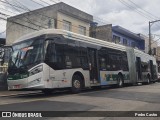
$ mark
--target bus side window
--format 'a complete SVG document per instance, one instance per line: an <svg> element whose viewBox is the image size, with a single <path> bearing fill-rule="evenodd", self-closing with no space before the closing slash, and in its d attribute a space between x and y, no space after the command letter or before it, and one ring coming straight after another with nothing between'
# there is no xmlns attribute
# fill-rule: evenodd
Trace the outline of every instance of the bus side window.
<svg viewBox="0 0 160 120"><path fill-rule="evenodd" d="M121 67L122 62L121 51L112 50L111 52L111 48L108 55L108 62L107 62L109 66L110 64L110 67L108 67L110 71L115 71L123 69Z"/></svg>
<svg viewBox="0 0 160 120"><path fill-rule="evenodd" d="M63 52L63 45L61 44L57 44L53 42L55 41L50 40L46 51L46 55L45 60L49 65L51 67L56 70L63 69L64 67Z"/></svg>
<svg viewBox="0 0 160 120"><path fill-rule="evenodd" d="M65 62L66 68L72 68L72 63L69 57L70 56L65 56Z"/></svg>
<svg viewBox="0 0 160 120"><path fill-rule="evenodd" d="M98 63L99 61L99 66L100 68L98 69L103 70L107 70L107 66L108 62L107 60L108 56L106 49L102 47L98 52L98 60L99 58Z"/></svg>
<svg viewBox="0 0 160 120"><path fill-rule="evenodd" d="M87 47L86 49L87 44L85 43L79 42L79 51L78 60L79 58L80 65L84 70L88 70L89 68L88 60L87 51Z"/></svg>
<svg viewBox="0 0 160 120"><path fill-rule="evenodd" d="M128 63L127 54L123 52L122 55L122 63L121 67L123 71L128 71L129 70Z"/></svg>
<svg viewBox="0 0 160 120"><path fill-rule="evenodd" d="M100 69L102 70L106 70L106 59L102 57L99 59Z"/></svg>

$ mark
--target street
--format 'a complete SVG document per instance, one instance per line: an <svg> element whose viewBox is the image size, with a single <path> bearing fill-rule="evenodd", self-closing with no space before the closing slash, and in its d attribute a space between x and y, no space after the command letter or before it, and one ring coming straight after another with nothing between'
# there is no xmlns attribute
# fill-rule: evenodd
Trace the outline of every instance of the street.
<svg viewBox="0 0 160 120"><path fill-rule="evenodd" d="M155 84L146 85L140 86L142 85L134 86L129 86L122 88L105 88L93 90L86 90L81 93L77 94L72 94L68 91L60 92L53 93L52 95L45 95L40 92L33 92L31 93L29 92L21 94L18 92L11 95L12 94L5 95L0 94L0 111L159 111L160 109L160 83L153 83ZM102 117L100 118L92 118L95 119L99 119L103 120L108 119L108 118ZM45 118L50 120L55 119L64 119L64 118ZM153 120L157 120L160 118L154 117L156 118L148 118ZM131 118L134 119L141 119L143 118ZM125 119L127 120L127 118L123 118L123 120ZM110 118L112 120L115 118ZM143 119L146 119L144 116ZM66 118L65 119L69 119L70 118Z"/></svg>

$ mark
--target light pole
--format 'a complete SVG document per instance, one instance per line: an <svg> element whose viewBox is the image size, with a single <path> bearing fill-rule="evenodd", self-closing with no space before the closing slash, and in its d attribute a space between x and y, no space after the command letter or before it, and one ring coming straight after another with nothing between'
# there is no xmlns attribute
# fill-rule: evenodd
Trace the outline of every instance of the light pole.
<svg viewBox="0 0 160 120"><path fill-rule="evenodd" d="M159 22L160 20L156 20L154 21L149 21L149 50L148 52L151 56L151 27L155 22Z"/></svg>

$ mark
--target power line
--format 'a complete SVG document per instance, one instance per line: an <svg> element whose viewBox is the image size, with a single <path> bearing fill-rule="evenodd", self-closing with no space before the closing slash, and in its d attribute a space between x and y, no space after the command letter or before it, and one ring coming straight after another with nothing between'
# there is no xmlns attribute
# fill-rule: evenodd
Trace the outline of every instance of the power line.
<svg viewBox="0 0 160 120"><path fill-rule="evenodd" d="M58 3L54 1L55 0L49 0L55 3ZM60 0L58 1L61 2Z"/></svg>
<svg viewBox="0 0 160 120"><path fill-rule="evenodd" d="M129 8L134 11L134 8L135 10L135 12L149 20L151 20L151 18L145 15L140 11L136 9L135 9L136 8L132 6L126 2L122 0L119 0L120 3L121 1L121 3Z"/></svg>
<svg viewBox="0 0 160 120"><path fill-rule="evenodd" d="M17 3L19 3L16 5L20 6L24 7L26 10L26 11L30 10L27 8L22 4L16 0L13 0ZM19 4L20 5L18 5L18 4Z"/></svg>
<svg viewBox="0 0 160 120"><path fill-rule="evenodd" d="M26 16L24 16L27 20L29 20L27 21L28 23L30 23L38 27L41 27L43 28L46 29L45 27L43 27L44 26L38 25L32 22L29 18L27 18ZM15 0L17 3L24 7L25 10L30 10L27 8L22 4ZM15 10L20 11L15 8L16 7L11 5L11 7L13 7ZM20 6L18 5L17 7ZM6 0L6 1L9 2ZM36 21L36 22L38 22ZM26 22L26 21L25 21ZM28 21L29 21L29 22Z"/></svg>
<svg viewBox="0 0 160 120"><path fill-rule="evenodd" d="M19 8L24 10L26 10L26 9L20 6L17 6L18 5L10 4L10 3L4 2L5 4L9 4L10 6ZM54 20L56 20L52 18L45 15L43 15L38 12L36 12L38 14ZM73 27L76 27L79 28L79 26L72 25ZM57 21L59 21L59 22L64 22L57 19ZM34 1L36 3L38 4L39 3ZM0 2L2 2L2 0L0 0ZM89 30L86 30L89 31ZM55 1L54 1L56 3ZM53 0L52 1L53 1ZM43 6L44 6L44 5ZM35 12L35 11L34 11Z"/></svg>
<svg viewBox="0 0 160 120"><path fill-rule="evenodd" d="M8 20L10 22L20 25L24 27L29 28L35 30L39 30L32 27L27 26L25 25L14 21ZM32 24L39 27L43 27L41 26L39 26L31 22L30 22L23 20L24 22ZM7 19L3 18L0 18L1 19L5 21L7 21ZM6 30L0 33L1 34L3 34ZM6 28L7 30L11 25ZM18 18L17 17L17 19L18 19ZM21 19L20 18L20 20L21 20Z"/></svg>
<svg viewBox="0 0 160 120"><path fill-rule="evenodd" d="M33 0L29 0L31 1L43 7L43 5Z"/></svg>
<svg viewBox="0 0 160 120"><path fill-rule="evenodd" d="M11 4L6 0L5 0L5 4L7 4L11 6L13 6L11 7L20 13L23 11L20 11L17 7L12 4ZM0 0L0 1L1 1L2 0Z"/></svg>
<svg viewBox="0 0 160 120"><path fill-rule="evenodd" d="M139 8L146 13L150 15L155 19L155 18L158 19L160 18L147 11L143 9L138 5L132 1L130 0L128 1L134 5Z"/></svg>
<svg viewBox="0 0 160 120"><path fill-rule="evenodd" d="M159 39L155 40L150 44L152 44L160 40L160 37Z"/></svg>
<svg viewBox="0 0 160 120"><path fill-rule="evenodd" d="M20 6L15 5L10 3L5 0L5 1L0 0L0 2L1 2L5 4L11 5L12 6L17 7L23 10L24 10L24 8Z"/></svg>
<svg viewBox="0 0 160 120"><path fill-rule="evenodd" d="M141 8L140 6L139 6L130 0L129 0L130 3L133 4L134 6L130 5L130 4L123 0L119 0L119 2L121 2L123 4L128 7L131 8L132 10L135 9L135 12L137 12L139 14L148 19L149 21L152 21L154 19L154 20L157 19L158 17L155 16L147 11ZM139 9L141 9L142 11L138 10L134 6L138 7ZM158 24L157 27L160 27ZM142 11L144 11L142 12ZM146 12L144 13L144 12ZM153 17L154 16L154 18ZM150 15L149 15L150 14ZM156 18L155 17L156 17Z"/></svg>
<svg viewBox="0 0 160 120"><path fill-rule="evenodd" d="M15 23L19 25L33 29L38 30L38 29L33 28L20 23L16 22L12 20L8 20L10 22ZM6 19L2 17L0 17L0 19L3 19L1 20L7 21L7 19Z"/></svg>
<svg viewBox="0 0 160 120"><path fill-rule="evenodd" d="M50 4L42 0L39 0L42 2L48 5L50 5Z"/></svg>
<svg viewBox="0 0 160 120"><path fill-rule="evenodd" d="M21 12L17 9L16 8L21 8L22 9L22 7L20 7L19 5L18 6L13 4L8 3L8 1L5 2L5 4L9 4L10 6L13 7L15 10ZM24 21L32 24L39 27L41 27L46 29L45 27L39 25L37 25L33 23L28 18L26 18L26 16L23 16L30 21L29 22L28 21ZM29 12L30 10L28 8L24 7L24 5L21 4L23 6L23 10L28 10ZM3 2L0 0L0 2ZM18 2L20 4L19 2ZM17 7L15 8L15 7ZM21 19L20 19L21 20Z"/></svg>
<svg viewBox="0 0 160 120"><path fill-rule="evenodd" d="M22 26L35 30L40 30L38 29L34 29L36 28L26 26L26 25L15 22L11 21L8 19L8 21ZM30 23L36 26L44 28L43 26L39 25L37 25L33 23L29 20L30 22L23 20L25 22ZM27 18L24 16L27 20L29 18ZM21 20L22 19L16 18L17 19ZM64 21L59 21L62 22ZM7 28L8 29L10 26ZM17 5L16 7L18 7ZM47 29L46 27L45 29ZM41 15L42 15L42 14L41 13ZM53 19L53 18L52 17L52 19ZM7 21L7 20L6 19L6 21ZM73 25L72 24L72 26L73 26ZM77 27L77 26L76 25L76 27Z"/></svg>
<svg viewBox="0 0 160 120"><path fill-rule="evenodd" d="M10 16L1 12L0 13L0 14L6 17Z"/></svg>
<svg viewBox="0 0 160 120"><path fill-rule="evenodd" d="M38 14L46 17L51 19L56 20L54 18L44 15L36 11L34 11L35 13L33 14ZM17 6L18 5L8 4L10 5L13 7L17 7L22 9L26 9L25 10L27 9ZM79 28L80 27L72 24L73 27ZM63 24L63 21L57 19L58 22L62 22ZM28 12L32 12L32 13L34 12L30 11ZM85 30L88 31L90 30ZM5 3L7 4L9 3ZM1 0L0 1L1 3ZM14 6L12 6L12 5L13 5ZM24 16L25 18L25 15ZM27 17L27 19L28 19L28 18ZM32 22L32 24L33 24L33 23ZM45 29L46 29L46 28L45 27Z"/></svg>
<svg viewBox="0 0 160 120"><path fill-rule="evenodd" d="M160 36L160 35L156 34L151 34L155 36Z"/></svg>
<svg viewBox="0 0 160 120"><path fill-rule="evenodd" d="M127 1L121 0L118 1L120 2L124 5L128 7L133 10L134 9L136 10L134 11L146 18L150 21L154 20L153 19L153 15L147 11L142 9L143 8L141 8L138 6L136 5L138 4L136 4L130 0L129 0L130 2L131 3L135 5L133 6L126 2ZM135 6L138 7L142 10L146 12L147 12L147 13L152 15L152 17L149 15L145 14L139 10L137 10L134 6ZM160 27L160 25L155 24L158 26L156 27ZM156 18L157 18L157 17L156 16ZM155 18L154 19L155 21Z"/></svg>
<svg viewBox="0 0 160 120"><path fill-rule="evenodd" d="M0 19L3 20L8 20L4 18L0 16Z"/></svg>
<svg viewBox="0 0 160 120"><path fill-rule="evenodd" d="M57 20L57 21L62 22L64 21ZM47 17L53 19L53 18L46 16ZM75 26L73 27L77 27L79 26ZM17 7L19 7L18 5ZM44 14L43 16L45 16ZM36 13L35 12L35 14L36 14ZM42 14L41 13L41 15L42 15ZM73 25L72 24L72 26L73 26Z"/></svg>
<svg viewBox="0 0 160 120"><path fill-rule="evenodd" d="M1 8L0 9L6 11L7 11L13 14L16 14L14 12Z"/></svg>

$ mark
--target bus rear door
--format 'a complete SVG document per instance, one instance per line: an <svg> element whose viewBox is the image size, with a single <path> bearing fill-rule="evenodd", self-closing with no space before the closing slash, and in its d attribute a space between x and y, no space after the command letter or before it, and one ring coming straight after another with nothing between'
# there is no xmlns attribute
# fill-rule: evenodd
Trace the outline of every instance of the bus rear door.
<svg viewBox="0 0 160 120"><path fill-rule="evenodd" d="M142 78L142 73L141 62L141 58L140 57L136 57L137 69L138 76L138 80L140 80L141 82Z"/></svg>
<svg viewBox="0 0 160 120"><path fill-rule="evenodd" d="M98 63L97 58L97 50L92 48L88 48L88 52L89 66L90 75L90 79L92 83L99 83L98 78L98 65L97 61Z"/></svg>
<svg viewBox="0 0 160 120"><path fill-rule="evenodd" d="M151 79L154 80L154 70L153 61L151 60L149 61L150 65L150 69Z"/></svg>

